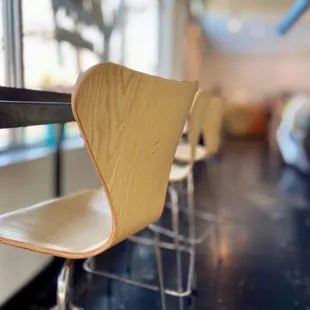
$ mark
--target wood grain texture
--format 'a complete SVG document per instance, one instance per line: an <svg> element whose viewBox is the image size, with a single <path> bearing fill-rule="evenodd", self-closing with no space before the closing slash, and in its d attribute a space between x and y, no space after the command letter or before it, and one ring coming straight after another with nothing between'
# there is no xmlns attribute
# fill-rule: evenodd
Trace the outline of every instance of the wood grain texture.
<svg viewBox="0 0 310 310"><path fill-rule="evenodd" d="M180 82L159 78L141 73L113 64L103 64L94 67L81 79L72 97L73 111L80 128L90 155L95 165L109 200L113 217L113 232L105 247L109 247L142 229L159 218L163 209L169 173L173 160L175 150L193 99L197 90L197 83Z"/></svg>
<svg viewBox="0 0 310 310"><path fill-rule="evenodd" d="M0 216L0 242L6 244L23 248L47 254L69 258L79 258L88 257L88 254L95 251L106 243L110 236L112 231L112 217L110 209L105 193L102 189L87 191L62 198L49 201Z"/></svg>
<svg viewBox="0 0 310 310"><path fill-rule="evenodd" d="M181 82L164 79L134 71L115 64L101 64L90 69L79 79L72 97L72 109L84 139L86 146L104 188L56 200L0 216L0 242L11 245L43 253L69 258L86 258L100 253L157 220L162 213L169 174L177 145L194 97L198 87L196 82Z"/></svg>
<svg viewBox="0 0 310 310"><path fill-rule="evenodd" d="M107 246L115 244L142 229L159 218L163 209L169 173L178 141L197 88L197 83L171 81L137 72L114 64L103 64L93 67L80 81L72 97L73 111L80 128L90 155L95 165L110 202L113 218L113 232Z"/></svg>

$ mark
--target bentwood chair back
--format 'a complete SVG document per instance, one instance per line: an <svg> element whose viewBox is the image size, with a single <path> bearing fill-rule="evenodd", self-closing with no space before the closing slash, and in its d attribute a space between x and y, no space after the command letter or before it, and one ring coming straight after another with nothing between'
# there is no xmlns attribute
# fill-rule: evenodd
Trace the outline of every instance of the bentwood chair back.
<svg viewBox="0 0 310 310"><path fill-rule="evenodd" d="M190 114L189 119L189 129L188 133L189 137L189 142L191 150L191 163L194 164L196 157L196 153L197 147L199 140L200 135L202 131L204 123L204 120L206 117L210 103L210 97L211 97L209 92L205 90L199 90L196 95Z"/></svg>
<svg viewBox="0 0 310 310"><path fill-rule="evenodd" d="M75 118L80 128L87 149L99 176L103 189L88 191L72 196L51 201L0 216L0 242L6 244L66 258L83 258L93 256L100 253L157 220L161 214L163 209L169 174L178 142L192 102L198 87L196 82L182 82L169 80L137 72L116 64L100 64L90 69L79 79L72 96L72 106Z"/></svg>
<svg viewBox="0 0 310 310"><path fill-rule="evenodd" d="M73 110L85 141L86 146L96 168L109 202L113 218L113 229L112 234L106 245L108 247L119 242L142 229L159 218L163 209L169 173L175 150L192 101L197 89L197 83L176 82L140 73L112 64L98 65L87 73L78 86L73 98Z"/></svg>
<svg viewBox="0 0 310 310"><path fill-rule="evenodd" d="M206 158L208 154L206 148L198 144L199 138L204 128L204 122L207 117L208 109L211 99L210 93L206 90L199 90L196 95L189 117L187 124L188 142L183 142L178 145L175 156L175 159L180 162L187 163L193 165L194 161L202 160Z"/></svg>
<svg viewBox="0 0 310 310"><path fill-rule="evenodd" d="M210 93L206 90L200 90L196 95L191 111L187 125L189 141L180 143L177 148L175 155L175 160L187 165L173 165L170 175L169 181L172 183L178 181L187 180L187 208L185 211L189 216L189 238L183 235L179 235L179 228L174 226L172 232L152 224L152 229L170 236L178 235L177 239L185 241L192 245L196 245L202 242L208 234L208 228L201 236L196 236L195 227L195 217L200 218L205 221L214 220L215 216L206 212L198 214L194 214L194 185L192 171L192 166L195 161L203 160L215 154L219 149L221 138L221 129L224 110L224 101L218 98L212 97ZM178 205L178 192L171 186L170 191L172 203L174 210L184 211ZM201 132L204 137L204 146L200 145L198 142ZM175 171L181 171L182 168L185 173L172 173Z"/></svg>
<svg viewBox="0 0 310 310"><path fill-rule="evenodd" d="M219 150L221 145L222 135L222 129L225 107L225 99L218 97L213 97L208 107L205 119L203 125L203 132L204 142L208 156L208 157L216 154Z"/></svg>

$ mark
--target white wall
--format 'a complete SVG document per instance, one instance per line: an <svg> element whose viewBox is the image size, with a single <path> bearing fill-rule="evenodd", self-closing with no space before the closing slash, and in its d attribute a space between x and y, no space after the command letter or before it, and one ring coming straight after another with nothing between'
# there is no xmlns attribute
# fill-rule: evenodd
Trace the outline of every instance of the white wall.
<svg viewBox="0 0 310 310"><path fill-rule="evenodd" d="M42 158L9 165L0 168L0 212L1 214L43 201L52 197L53 189L53 156L46 156ZM39 271L50 261L50 256L39 254L3 245L0 245L0 305ZM100 186L96 175L89 158L84 149L72 149L64 152L64 167L63 186L64 194L70 193L89 188L95 188Z"/></svg>
<svg viewBox="0 0 310 310"><path fill-rule="evenodd" d="M203 65L201 72L201 87L211 87L216 83L222 84L224 92L229 96L246 97L250 99L262 97L269 94L273 95L280 92L288 90L295 92L310 92L310 55L305 54L297 55L224 55L209 53L205 53Z"/></svg>

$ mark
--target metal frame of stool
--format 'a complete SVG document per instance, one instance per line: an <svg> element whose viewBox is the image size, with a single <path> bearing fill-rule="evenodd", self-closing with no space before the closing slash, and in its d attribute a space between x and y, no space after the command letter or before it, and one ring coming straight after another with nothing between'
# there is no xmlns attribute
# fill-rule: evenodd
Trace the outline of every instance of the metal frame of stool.
<svg viewBox="0 0 310 310"><path fill-rule="evenodd" d="M72 293L71 295L72 281L72 274L74 262L74 260L70 259L66 259L66 260L61 270L57 280L57 306L54 307L50 310L83 310L83 309L72 304L71 301Z"/></svg>
<svg viewBox="0 0 310 310"><path fill-rule="evenodd" d="M126 278L121 277L111 273L94 269L91 265L92 265L92 258L88 258L83 264L84 270L90 273L97 275L102 276L116 280L139 287L151 290L156 292L160 291L160 285L158 286L137 281ZM162 249L171 250L175 250L175 246L173 244L165 242L160 242L153 239L146 238L134 236L127 239L127 240L132 242L156 247L158 246ZM190 295L191 293L190 285L187 285L185 290L183 292L179 292L173 289L165 288L164 289L165 294L176 297L185 297ZM194 262L195 261L191 260L188 276L191 280L193 276L193 272ZM179 249L182 252L186 252L190 255L194 254L187 248L181 245ZM163 275L162 274L159 268L159 274ZM158 255L157 259L160 257Z"/></svg>
<svg viewBox="0 0 310 310"><path fill-rule="evenodd" d="M156 259L158 275L159 285L147 284L139 281L133 280L119 276L118 275L93 268L92 263L93 258L89 258L84 262L83 266L85 271L95 275L97 275L105 277L128 284L156 292L160 292L161 298L161 306L163 310L166 310L165 295L167 295L182 298L191 295L191 283L193 278L194 268L194 252L183 246L180 246L178 250L181 252L187 252L190 257L190 261L188 275L188 279L187 284L185 290L181 291L169 288L164 288L164 279L162 265L161 249L172 250L177 250L173 244L159 241L158 233L154 231L154 238L152 239L135 236L131 237L126 240L133 242L150 246L154 246L156 255ZM180 309L184 309L183 308L180 301Z"/></svg>
<svg viewBox="0 0 310 310"><path fill-rule="evenodd" d="M168 295L172 296L179 297L179 309L184 310L183 297L189 296L192 291L194 275L195 253L195 246L206 239L212 232L214 227L213 226L206 230L203 235L196 238L195 223L195 217L199 217L212 223L219 222L215 217L200 211L195 212L194 207L194 185L192 172L190 172L187 178L187 198L188 208L179 208L178 199L179 196L177 191L171 183L168 188L168 192L171 199L171 204L166 207L172 210L172 230L167 229L153 224L149 225L149 228L155 235L154 239L135 236L133 236L127 239L136 243L154 246L157 252L161 249L176 250L177 281L177 288L176 290L164 288L162 268L160 264L158 255L156 251L160 286L152 285L122 277L116 275L111 273L93 269L90 261L94 258L87 259L84 263L84 269L88 272L115 280L116 280L150 290L163 292ZM182 271L181 252L185 252L189 252L190 260L188 271L186 290L182 292ZM179 229L179 212L181 211L189 215L189 237L186 237L180 234ZM174 240L173 243L159 241L158 234L162 234ZM162 296L162 308L165 309L164 300Z"/></svg>
<svg viewBox="0 0 310 310"><path fill-rule="evenodd" d="M195 255L195 251L194 247L189 248L188 246L182 245L179 238L175 237L173 243L167 242L161 242L159 239L159 232L153 231L151 227L149 227L154 234L154 239L135 236L128 238L129 241L150 246L154 246L156 255L157 268L159 279L159 286L152 285L122 277L116 275L108 272L97 270L92 266L92 260L95 258L90 258L85 261L83 266L85 271L94 274L105 277L125 283L150 290L160 292L161 294L161 303L162 309L166 309L165 300L165 294L179 298L179 310L184 310L184 305L183 298L190 295L192 291L192 284L194 276ZM162 266L161 253L161 249L172 250L176 252L177 285L177 289L165 288L164 285L164 280ZM174 231L179 232L179 210L177 206L178 199L178 195L175 189L170 184L168 191L173 201L172 212L172 224ZM182 252L188 253L189 257L189 262L186 287L183 291L182 276ZM178 237L178 234L174 235Z"/></svg>
<svg viewBox="0 0 310 310"><path fill-rule="evenodd" d="M173 230L167 229L155 224L151 224L150 227L152 230L171 238L176 238L180 241L184 242L192 246L195 246L203 242L209 236L213 229L213 225L205 230L204 233L197 237L196 236L196 231L195 218L198 218L207 222L215 224L220 221L217 216L207 212L194 210L194 185L192 172L190 172L186 180L187 186L186 190L187 196L187 202L188 206L187 208L181 207L177 204L178 210L189 215L189 236L187 237ZM169 205L168 203L167 208L173 210L173 202Z"/></svg>

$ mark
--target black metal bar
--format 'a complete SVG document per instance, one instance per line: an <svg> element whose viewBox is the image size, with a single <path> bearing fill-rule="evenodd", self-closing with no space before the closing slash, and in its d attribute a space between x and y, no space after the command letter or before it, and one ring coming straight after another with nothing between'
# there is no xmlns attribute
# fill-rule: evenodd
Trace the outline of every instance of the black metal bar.
<svg viewBox="0 0 310 310"><path fill-rule="evenodd" d="M62 193L62 168L63 164L62 151L62 142L64 138L64 124L61 124L59 128L58 127L59 132L57 134L57 139L56 150L54 160L54 193L55 197L61 197Z"/></svg>
<svg viewBox="0 0 310 310"><path fill-rule="evenodd" d="M71 96L68 94L44 91L40 91L6 87L0 87L0 128L9 128L30 126L34 125L57 124L61 124L58 128L56 150L54 160L54 195L59 198L62 194L62 152L61 145L64 138L64 123L74 121L70 100Z"/></svg>
<svg viewBox="0 0 310 310"><path fill-rule="evenodd" d="M62 123L74 121L73 112L72 114L70 94L42 91L5 87L0 87L0 128L10 128L57 123Z"/></svg>
<svg viewBox="0 0 310 310"><path fill-rule="evenodd" d="M71 97L71 95L66 93L61 93L48 91L44 91L27 89L8 87L0 87L0 100L19 101L25 101L54 102L63 102L70 103Z"/></svg>
<svg viewBox="0 0 310 310"><path fill-rule="evenodd" d="M0 101L0 128L10 128L49 124L58 123L64 123L74 121L74 117L72 111L70 103L42 102L24 102L4 101Z"/></svg>

